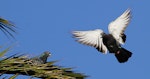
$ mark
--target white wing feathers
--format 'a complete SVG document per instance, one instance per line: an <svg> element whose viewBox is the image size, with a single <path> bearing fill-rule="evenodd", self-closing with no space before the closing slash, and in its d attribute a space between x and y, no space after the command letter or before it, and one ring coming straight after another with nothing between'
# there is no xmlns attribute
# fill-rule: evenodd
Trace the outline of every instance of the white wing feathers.
<svg viewBox="0 0 150 79"><path fill-rule="evenodd" d="M123 35L125 30L129 23L131 18L131 14L130 9L127 9L122 15L115 20L110 23L108 27L109 33L113 35L113 36L120 44L124 44L124 42L122 38L122 34Z"/></svg>
<svg viewBox="0 0 150 79"><path fill-rule="evenodd" d="M84 31L73 31L72 34L73 34L76 39L77 37L77 41L80 43L91 46L95 47L97 49L103 53L107 53L107 49L105 45L103 44L102 35L104 32L102 30L98 29L94 30Z"/></svg>

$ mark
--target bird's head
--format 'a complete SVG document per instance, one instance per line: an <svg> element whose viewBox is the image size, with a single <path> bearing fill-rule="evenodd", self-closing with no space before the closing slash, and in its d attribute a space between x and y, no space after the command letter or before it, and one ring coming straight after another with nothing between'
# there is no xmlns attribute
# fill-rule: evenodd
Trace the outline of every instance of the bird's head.
<svg viewBox="0 0 150 79"><path fill-rule="evenodd" d="M45 51L43 55L48 56L48 57L52 55L51 54L49 51Z"/></svg>

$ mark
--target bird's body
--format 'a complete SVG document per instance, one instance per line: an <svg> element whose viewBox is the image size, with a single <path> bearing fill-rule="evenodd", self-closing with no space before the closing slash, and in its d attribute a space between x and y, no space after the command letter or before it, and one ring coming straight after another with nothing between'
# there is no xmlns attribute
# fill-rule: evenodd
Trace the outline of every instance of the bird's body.
<svg viewBox="0 0 150 79"><path fill-rule="evenodd" d="M103 42L105 46L106 46L110 53L114 53L118 51L120 47L120 45L119 44L111 34L107 34L103 35Z"/></svg>
<svg viewBox="0 0 150 79"><path fill-rule="evenodd" d="M125 62L127 61L130 56L131 58L132 53L129 51L121 47L120 45L111 34L107 34L103 35L103 42L105 46L106 46L110 53L114 53L116 57L120 63Z"/></svg>
<svg viewBox="0 0 150 79"><path fill-rule="evenodd" d="M47 58L52 54L48 51L44 51L46 52L43 52L40 56L34 57L30 59L33 65L34 63L34 65L45 64L47 62Z"/></svg>
<svg viewBox="0 0 150 79"><path fill-rule="evenodd" d="M109 33L109 34L104 33L103 30L99 29L86 31L73 31L73 34L76 39L77 37L77 41L83 44L95 47L97 50L105 54L106 54L108 50L111 53L115 54L115 55L117 59L120 63L126 62L128 59L129 58L131 57L132 53L129 51L121 47L121 44L124 44L126 40L126 34L125 36L124 32L126 28L129 23L131 15L130 12L129 8L128 10L127 10L119 17L114 21L111 22L108 27Z"/></svg>

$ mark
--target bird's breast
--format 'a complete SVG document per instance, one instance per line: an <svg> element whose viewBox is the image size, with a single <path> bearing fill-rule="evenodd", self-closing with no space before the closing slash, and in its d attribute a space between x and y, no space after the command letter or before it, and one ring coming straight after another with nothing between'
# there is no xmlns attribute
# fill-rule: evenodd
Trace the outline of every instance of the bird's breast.
<svg viewBox="0 0 150 79"><path fill-rule="evenodd" d="M110 34L105 34L107 35L103 35L103 42L105 46L106 46L110 53L114 53L119 50L119 46L117 42L114 37Z"/></svg>

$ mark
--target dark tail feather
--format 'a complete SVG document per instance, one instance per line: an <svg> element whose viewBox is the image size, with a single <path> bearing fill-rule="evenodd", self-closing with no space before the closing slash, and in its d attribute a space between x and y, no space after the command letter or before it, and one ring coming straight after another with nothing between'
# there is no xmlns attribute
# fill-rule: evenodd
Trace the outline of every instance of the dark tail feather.
<svg viewBox="0 0 150 79"><path fill-rule="evenodd" d="M129 51L123 48L122 47L119 51L118 50L116 54L115 52L115 55L117 59L120 63L125 63L123 62L129 61L127 60L131 57L132 53Z"/></svg>

